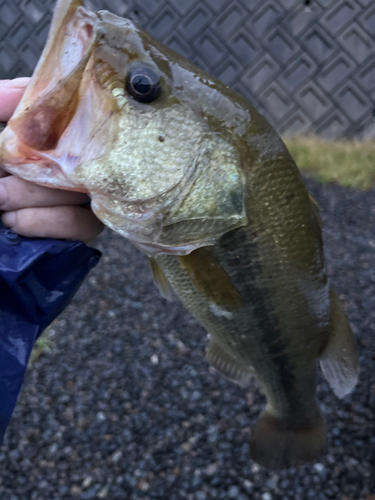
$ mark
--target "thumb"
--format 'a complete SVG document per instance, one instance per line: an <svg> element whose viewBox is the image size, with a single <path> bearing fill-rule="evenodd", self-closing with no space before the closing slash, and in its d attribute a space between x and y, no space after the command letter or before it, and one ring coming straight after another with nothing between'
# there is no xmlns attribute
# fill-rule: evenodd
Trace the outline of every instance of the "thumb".
<svg viewBox="0 0 375 500"><path fill-rule="evenodd" d="M11 80L0 80L0 121L8 121L12 115L16 107L21 99L27 85L30 79L28 78L19 78Z"/></svg>

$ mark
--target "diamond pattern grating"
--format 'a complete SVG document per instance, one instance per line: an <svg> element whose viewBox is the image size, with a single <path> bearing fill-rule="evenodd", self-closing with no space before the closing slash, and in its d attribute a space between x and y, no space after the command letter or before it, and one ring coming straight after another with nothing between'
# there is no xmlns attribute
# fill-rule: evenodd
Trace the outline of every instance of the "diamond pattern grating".
<svg viewBox="0 0 375 500"><path fill-rule="evenodd" d="M96 10L107 9L121 16L131 18L167 45L237 90L260 110L278 131L284 134L316 134L330 139L347 138L375 138L375 4L373 0L88 0L88 4ZM54 0L0 0L0 78L12 78L31 74L41 52L47 36Z"/></svg>

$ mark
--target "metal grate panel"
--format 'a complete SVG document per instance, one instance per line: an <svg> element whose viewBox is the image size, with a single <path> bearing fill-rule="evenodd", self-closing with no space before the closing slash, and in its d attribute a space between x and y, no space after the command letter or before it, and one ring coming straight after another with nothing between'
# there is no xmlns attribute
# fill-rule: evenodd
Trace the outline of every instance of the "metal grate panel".
<svg viewBox="0 0 375 500"><path fill-rule="evenodd" d="M375 137L375 6L373 0L109 0L90 0L89 4L96 10L107 9L121 16L131 18L167 45L237 90L260 110L278 131L285 134L305 134L314 133L330 139ZM0 0L0 79L30 75L38 59L47 36L54 0Z"/></svg>

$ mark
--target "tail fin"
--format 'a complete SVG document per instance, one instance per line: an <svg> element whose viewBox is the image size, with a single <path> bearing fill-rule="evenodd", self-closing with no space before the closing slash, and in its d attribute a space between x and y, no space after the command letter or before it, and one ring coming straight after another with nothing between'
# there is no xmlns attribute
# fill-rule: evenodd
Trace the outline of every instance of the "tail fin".
<svg viewBox="0 0 375 500"><path fill-rule="evenodd" d="M253 460L263 466L269 469L282 469L299 466L316 459L323 453L326 443L326 434L324 420L319 409L316 407L316 416L314 420L303 425L299 425L292 421L285 421L278 417L274 416L266 410L264 412L258 420L252 432L250 442L250 455Z"/></svg>

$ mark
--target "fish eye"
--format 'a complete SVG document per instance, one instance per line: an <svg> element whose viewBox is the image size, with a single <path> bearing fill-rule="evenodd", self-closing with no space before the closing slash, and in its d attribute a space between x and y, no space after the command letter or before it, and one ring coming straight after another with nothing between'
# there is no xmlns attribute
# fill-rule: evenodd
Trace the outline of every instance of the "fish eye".
<svg viewBox="0 0 375 500"><path fill-rule="evenodd" d="M149 103L157 99L160 93L159 77L151 68L143 66L131 68L126 77L126 90L133 98L140 102Z"/></svg>

